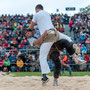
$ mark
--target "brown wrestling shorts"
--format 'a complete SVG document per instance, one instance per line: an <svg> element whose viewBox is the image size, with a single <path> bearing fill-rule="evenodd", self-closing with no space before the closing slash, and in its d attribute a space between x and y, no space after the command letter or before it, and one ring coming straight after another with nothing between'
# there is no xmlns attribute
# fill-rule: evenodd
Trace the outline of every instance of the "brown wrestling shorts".
<svg viewBox="0 0 90 90"><path fill-rule="evenodd" d="M54 28L52 28L48 30L48 33L45 38L43 42L43 43L48 42L55 42L59 40L59 32Z"/></svg>

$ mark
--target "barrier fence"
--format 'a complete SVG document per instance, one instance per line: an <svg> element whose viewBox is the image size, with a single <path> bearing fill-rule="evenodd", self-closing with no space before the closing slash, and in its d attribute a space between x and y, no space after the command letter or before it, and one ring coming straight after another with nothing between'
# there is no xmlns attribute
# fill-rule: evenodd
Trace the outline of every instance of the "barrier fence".
<svg viewBox="0 0 90 90"><path fill-rule="evenodd" d="M40 72L41 70L39 63L35 62L30 62L32 63L23 63L22 67L20 67L16 64L18 63L14 63L12 64L11 62L10 66L4 66L0 67L1 71L8 72L8 71L15 72ZM85 64L80 65L76 64L68 64L69 67L70 65L71 70L76 72L79 71L88 71L86 72L90 71L90 64L87 63ZM61 65L61 71L68 71L68 68L63 67L63 65ZM52 65L49 65L51 71L55 70L54 69L54 65L50 66Z"/></svg>
<svg viewBox="0 0 90 90"><path fill-rule="evenodd" d="M36 59L35 61L31 61L30 63L23 63L22 67L18 67L17 63L11 63L10 66L0 66L0 70L3 71L7 71L16 72L20 71L21 72L40 72L41 71L40 67L39 62L38 63ZM88 63L80 65L76 64L68 64L71 68L72 71L90 71L90 63ZM33 48L35 49L32 48L28 49L21 49L26 52L32 51L30 52L35 51L39 51L39 48ZM49 65L52 72L54 69L54 65ZM61 66L61 70L67 70L67 68L64 68L62 64ZM12 50L6 50L3 52L9 52ZM15 51L17 50L13 50L11 51ZM21 64L20 62L19 64ZM20 50L20 49L19 48L19 50Z"/></svg>

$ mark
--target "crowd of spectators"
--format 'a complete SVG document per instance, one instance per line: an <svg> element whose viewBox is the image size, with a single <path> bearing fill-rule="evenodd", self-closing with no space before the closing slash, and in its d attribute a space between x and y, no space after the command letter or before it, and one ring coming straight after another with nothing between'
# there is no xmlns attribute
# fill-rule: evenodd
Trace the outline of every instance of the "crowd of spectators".
<svg viewBox="0 0 90 90"><path fill-rule="evenodd" d="M32 18L32 15L22 16L24 15L13 15L15 16L7 15L4 15L0 16L0 70L3 71L13 71L11 72L15 71L35 71L37 70L39 66L35 64L35 63L33 64L30 63L37 62L35 59L37 59L32 57L28 54L31 54L27 51L30 49L31 49L28 41L27 38L23 37L23 35L21 33L23 28L26 27L30 26ZM18 52L21 52L22 54L22 55L17 57ZM27 70L26 66L27 67L29 67L29 70ZM35 65L38 67L36 69ZM27 53L28 55L26 55ZM26 51L26 54L25 53Z"/></svg>
<svg viewBox="0 0 90 90"><path fill-rule="evenodd" d="M34 47L32 47L30 46L28 41L27 38L23 37L23 35L21 33L24 27L28 27L30 26L33 15L29 15L29 13L27 16L19 15L1 15L0 18L0 70L3 71L13 71L11 72L18 71L40 71L40 67L38 57L39 52L37 51L38 52L27 51L29 50ZM89 56L89 60L87 54L85 57L85 54L90 53L90 42L89 33L90 35L89 26L90 25L89 18L90 18L86 13L85 15L79 14L72 16L74 17L69 17L69 16L65 14L66 15L55 14L51 14L51 16L52 22L57 30L61 32L64 32L64 24L69 24L71 28L70 32L74 31L74 37L75 43L77 43L79 45L82 52L80 53L83 55L82 58L86 59L87 63L90 59L90 57ZM71 26L70 25L69 19L70 19L72 23ZM18 53L21 52L22 54L18 56ZM53 67L51 65L52 69L53 71ZM51 62L50 60L49 63ZM89 46L88 44L89 42ZM89 52L88 50L89 48Z"/></svg>
<svg viewBox="0 0 90 90"><path fill-rule="evenodd" d="M75 15L71 18L71 20L73 24L72 23L72 28L74 35L74 37L73 37L76 44L80 47L81 53L81 54L85 60L84 55L85 54L90 55L90 15L85 14L81 15L83 14L77 14Z"/></svg>
<svg viewBox="0 0 90 90"><path fill-rule="evenodd" d="M70 27L70 31L69 31L71 35L71 32L73 32L73 38L75 43L79 46L81 51L79 55L81 59L86 61L88 65L89 63L90 65L90 15L87 15L86 13L84 14L76 14L70 18L69 27ZM90 68L89 64L87 68L90 69ZM78 65L77 66L78 68Z"/></svg>

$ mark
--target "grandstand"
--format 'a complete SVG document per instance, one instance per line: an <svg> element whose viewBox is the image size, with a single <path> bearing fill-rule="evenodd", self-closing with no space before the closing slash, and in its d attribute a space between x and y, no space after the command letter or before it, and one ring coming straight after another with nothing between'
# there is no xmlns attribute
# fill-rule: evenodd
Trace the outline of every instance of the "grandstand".
<svg viewBox="0 0 90 90"><path fill-rule="evenodd" d="M2 61L0 61L1 62L3 62L1 71L3 71L4 67L7 67L5 66L4 65L4 59L7 58L10 62L10 71L19 71L18 67L17 66L17 59L16 57L19 51L22 53L21 58L24 64L27 62L27 58L29 60L28 62L32 63L33 62L35 64L34 67L30 65L28 66L29 70L28 68L29 72L31 67L32 69L33 67L33 71L40 71L40 66L38 62L38 56L39 48L37 47L31 47L27 39L28 38L23 37L21 33L22 29L25 27L29 27L30 24L33 16L28 14L27 16L15 15L14 16L8 15L2 15L0 18L0 43L0 51L1 49L0 56L2 57L0 57ZM80 47L81 51L81 58L84 59L89 63L90 57L87 55L90 55L90 38L89 36L90 32L89 27L90 29L89 20L89 15L85 14L75 14L74 16L70 17L66 15L62 14L63 15L57 14L51 14L52 21L54 25L57 29L59 32L66 33L69 37L72 32L71 38L74 39L75 43ZM72 27L72 31L71 32L69 31L69 27L68 25L70 24L69 21L71 18L73 23ZM25 67L26 65L21 65L23 66L20 70L21 71L25 71ZM69 60L68 59L69 64L73 64L75 63L73 62L70 63L70 59L68 56ZM69 18L67 22L69 23L65 24L66 21L65 21L67 17ZM89 70L89 66L87 64L86 70ZM37 35L36 33L36 38L38 34L39 35L40 35L39 31ZM36 26L36 29L35 27L36 32L38 31ZM12 68L13 66L15 70L12 70ZM24 52L25 56L23 57L22 58ZM66 28L64 27L68 27L68 31ZM14 64L16 65L12 65L12 63L16 63ZM15 59L15 61L13 62L13 59ZM81 69L79 68L78 68L79 70Z"/></svg>

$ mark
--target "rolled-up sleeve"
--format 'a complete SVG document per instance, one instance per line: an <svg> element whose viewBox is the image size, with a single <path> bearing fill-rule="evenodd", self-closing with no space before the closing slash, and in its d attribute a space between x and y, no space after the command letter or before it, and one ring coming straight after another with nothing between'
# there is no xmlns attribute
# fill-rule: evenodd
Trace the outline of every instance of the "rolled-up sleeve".
<svg viewBox="0 0 90 90"><path fill-rule="evenodd" d="M32 22L37 23L36 17L36 13L33 17Z"/></svg>

